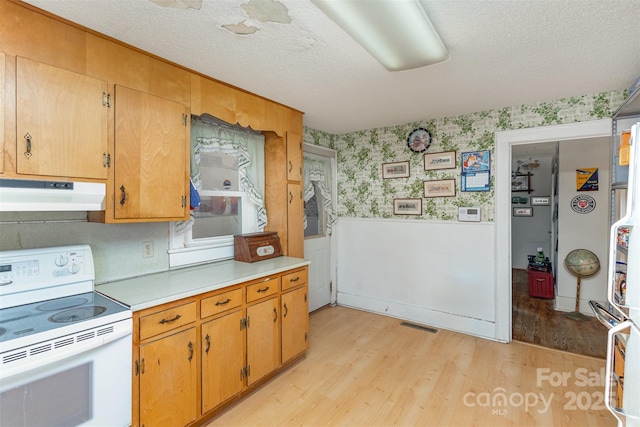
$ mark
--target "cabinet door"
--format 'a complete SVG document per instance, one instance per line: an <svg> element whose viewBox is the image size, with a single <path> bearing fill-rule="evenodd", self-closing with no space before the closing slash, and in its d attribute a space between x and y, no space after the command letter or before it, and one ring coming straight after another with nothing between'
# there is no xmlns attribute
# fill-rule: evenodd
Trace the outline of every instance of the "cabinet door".
<svg viewBox="0 0 640 427"><path fill-rule="evenodd" d="M304 352L307 348L308 326L308 310L307 287L305 286L282 294L281 299L282 327L282 362L284 363L296 356Z"/></svg>
<svg viewBox="0 0 640 427"><path fill-rule="evenodd" d="M304 239L303 216L303 206L302 185L299 183L289 183L287 186L287 200L288 204L287 219L287 230L288 256L304 258Z"/></svg>
<svg viewBox="0 0 640 427"><path fill-rule="evenodd" d="M114 181L115 189L114 218L119 219L184 219L188 216L187 195L188 184L187 157L187 132L186 108L181 104L121 86L115 86L115 140Z"/></svg>
<svg viewBox="0 0 640 427"><path fill-rule="evenodd" d="M279 306L277 296L261 303L249 306L247 308L248 325L247 330L247 364L248 372L247 385L251 385L280 366L280 316L278 312Z"/></svg>
<svg viewBox="0 0 640 427"><path fill-rule="evenodd" d="M243 316L243 311L239 310L201 325L202 357L202 413L204 414L229 398L242 391L244 384L245 348L246 342L245 329L241 327Z"/></svg>
<svg viewBox="0 0 640 427"><path fill-rule="evenodd" d="M192 328L144 345L140 346L140 424L148 427L153 426L183 426L196 419L197 358L195 353L196 337L196 328Z"/></svg>
<svg viewBox="0 0 640 427"><path fill-rule="evenodd" d="M107 130L108 108L106 104L107 83L103 81L19 57L17 61L16 91L17 149L16 170L20 174L106 179L108 170L103 163L103 155L107 153Z"/></svg>
<svg viewBox="0 0 640 427"><path fill-rule="evenodd" d="M0 108L0 153L3 153L0 157L0 173L4 172L4 155L5 151L4 147L5 127L4 117L5 111L5 65L6 61L4 52L0 52L0 102L2 102L2 108Z"/></svg>
<svg viewBox="0 0 640 427"><path fill-rule="evenodd" d="M286 136L287 144L287 179L290 181L302 181L303 156L302 145L302 137L299 135L288 131Z"/></svg>

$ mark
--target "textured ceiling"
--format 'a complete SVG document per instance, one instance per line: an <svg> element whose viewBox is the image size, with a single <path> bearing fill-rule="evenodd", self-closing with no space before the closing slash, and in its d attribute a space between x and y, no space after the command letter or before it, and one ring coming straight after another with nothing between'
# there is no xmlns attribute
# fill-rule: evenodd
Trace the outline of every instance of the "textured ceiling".
<svg viewBox="0 0 640 427"><path fill-rule="evenodd" d="M450 61L428 67L400 72L389 72L307 0L112 0L27 0L33 5L219 80L245 89L302 111L305 126L336 134L524 104L627 88L640 74L640 0L420 0L450 53ZM266 20L273 10L285 11L276 21ZM239 35L231 30L250 33Z"/></svg>

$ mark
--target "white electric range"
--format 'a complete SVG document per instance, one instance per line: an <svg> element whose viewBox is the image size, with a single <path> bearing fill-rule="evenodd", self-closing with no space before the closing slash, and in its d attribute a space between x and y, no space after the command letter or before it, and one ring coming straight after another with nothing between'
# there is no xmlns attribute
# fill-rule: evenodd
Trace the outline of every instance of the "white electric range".
<svg viewBox="0 0 640 427"><path fill-rule="evenodd" d="M87 245L68 246L8 251L0 252L0 425L21 426L33 425L98 426L123 426L131 423L131 403L132 313L129 308L94 291L95 272L91 248Z"/></svg>

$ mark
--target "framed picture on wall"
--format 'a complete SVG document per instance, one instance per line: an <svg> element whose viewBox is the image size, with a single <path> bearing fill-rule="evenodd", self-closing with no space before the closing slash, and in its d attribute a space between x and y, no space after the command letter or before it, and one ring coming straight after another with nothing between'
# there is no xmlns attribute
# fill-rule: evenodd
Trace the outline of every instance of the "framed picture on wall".
<svg viewBox="0 0 640 427"><path fill-rule="evenodd" d="M550 205L550 196L546 196L542 197L531 196L530 199L530 204L533 206L546 206Z"/></svg>
<svg viewBox="0 0 640 427"><path fill-rule="evenodd" d="M513 216L516 217L529 217L533 216L533 211L532 207L514 207L513 210Z"/></svg>
<svg viewBox="0 0 640 427"><path fill-rule="evenodd" d="M422 215L422 198L399 198L393 200L393 211L394 215Z"/></svg>
<svg viewBox="0 0 640 427"><path fill-rule="evenodd" d="M530 180L531 174L524 175L516 175L512 176L511 181L512 188L511 191L514 192L531 192Z"/></svg>
<svg viewBox="0 0 640 427"><path fill-rule="evenodd" d="M424 197L452 197L456 195L455 179L445 179L443 180L434 180L424 181L423 185L424 187Z"/></svg>
<svg viewBox="0 0 640 427"><path fill-rule="evenodd" d="M406 178L410 176L410 166L409 161L401 161L403 162L384 163L382 166L382 179L397 178Z"/></svg>
<svg viewBox="0 0 640 427"><path fill-rule="evenodd" d="M446 152L432 153L424 155L424 170L452 169L456 167L456 151L448 151Z"/></svg>

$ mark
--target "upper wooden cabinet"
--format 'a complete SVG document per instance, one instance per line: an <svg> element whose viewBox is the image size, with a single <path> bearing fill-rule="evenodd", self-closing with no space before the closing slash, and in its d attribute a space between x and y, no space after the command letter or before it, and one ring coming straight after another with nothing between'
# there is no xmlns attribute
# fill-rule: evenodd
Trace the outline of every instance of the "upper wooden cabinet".
<svg viewBox="0 0 640 427"><path fill-rule="evenodd" d="M121 86L115 86L115 122L113 200L108 200L107 207L112 203L114 220L124 220L139 219L165 221L187 219L189 214L188 199L188 185L189 181L188 164L188 109L182 104Z"/></svg>
<svg viewBox="0 0 640 427"><path fill-rule="evenodd" d="M0 0L0 50L6 55L5 74L4 97L0 117L4 113L4 157L0 172L6 177L45 179L49 177L94 181L107 179L106 211L87 213L91 221L114 223L186 220L189 214L189 115L209 114L228 123L249 127L265 134L265 198L269 219L267 230L278 232L285 255L302 256L302 214L297 204L289 211L287 184L301 182L302 152L300 145L303 133L302 112L200 74L45 12L17 0ZM110 108L102 106L103 93L111 95ZM31 143L31 158L25 156L28 133ZM181 125L183 114L187 117L186 126ZM296 241L289 245L288 236ZM92 102L97 95L98 105Z"/></svg>
<svg viewBox="0 0 640 427"><path fill-rule="evenodd" d="M0 153L4 152L5 131L4 120L5 107L4 106L6 102L5 97L5 65L6 61L4 52L0 52L0 100L3 104L3 108L0 108ZM4 173L4 162L2 157L0 157L0 173Z"/></svg>
<svg viewBox="0 0 640 427"><path fill-rule="evenodd" d="M293 132L287 132L286 138L287 154L287 179L290 181L302 181L303 161L302 136Z"/></svg>
<svg viewBox="0 0 640 427"><path fill-rule="evenodd" d="M23 58L18 56L16 70L16 119L17 139L16 172L21 175L43 175L78 178L107 179L107 169L102 160L107 153L107 128L108 108L106 99L107 91L107 82Z"/></svg>

